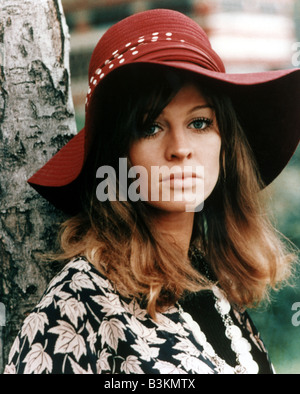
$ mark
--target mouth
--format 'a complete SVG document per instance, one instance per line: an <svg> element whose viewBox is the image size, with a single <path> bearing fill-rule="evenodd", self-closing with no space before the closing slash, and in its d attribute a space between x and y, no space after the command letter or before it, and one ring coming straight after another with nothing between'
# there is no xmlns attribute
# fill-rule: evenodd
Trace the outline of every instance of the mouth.
<svg viewBox="0 0 300 394"><path fill-rule="evenodd" d="M162 177L161 182L164 183L168 183L170 184L170 188L175 188L173 189L180 188L190 188L195 186L200 182L203 180L203 176L204 175L199 172L179 171L180 172L175 172Z"/></svg>

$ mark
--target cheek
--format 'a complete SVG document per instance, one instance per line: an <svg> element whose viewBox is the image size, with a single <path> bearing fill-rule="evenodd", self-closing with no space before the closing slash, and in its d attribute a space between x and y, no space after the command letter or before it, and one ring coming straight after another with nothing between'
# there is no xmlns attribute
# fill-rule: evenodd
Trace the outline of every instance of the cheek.
<svg viewBox="0 0 300 394"><path fill-rule="evenodd" d="M197 153L198 157L198 160L208 169L206 170L210 170L214 172L219 168L220 157L221 151L221 139L219 135L220 134L214 133L208 138L200 144L199 143L200 148Z"/></svg>
<svg viewBox="0 0 300 394"><path fill-rule="evenodd" d="M151 177L150 178L151 170L152 166L155 165L155 151L149 150L149 146L142 140L135 142L130 146L128 157L130 161L132 167L142 167L146 172L143 171L142 175L139 180L140 183L145 185L148 187L150 183Z"/></svg>
<svg viewBox="0 0 300 394"><path fill-rule="evenodd" d="M211 144L203 153L204 176L205 192L206 198L212 192L218 180L220 172L220 165L221 145L221 141L220 137L215 139L214 143Z"/></svg>
<svg viewBox="0 0 300 394"><path fill-rule="evenodd" d="M143 201L152 202L152 194L159 195L159 185L156 181L152 183L151 174L151 170L153 166L157 166L157 150L152 148L149 149L149 144L145 143L145 141L141 140L132 144L129 150L128 156L131 166L139 169L139 174L136 181L134 183L136 188L138 185L138 193L143 200ZM133 175L137 172L133 171Z"/></svg>
<svg viewBox="0 0 300 394"><path fill-rule="evenodd" d="M221 145L220 143L218 147L213 153L212 151L211 164L211 170L218 176L219 176L220 168L220 163L221 149Z"/></svg>
<svg viewBox="0 0 300 394"><path fill-rule="evenodd" d="M132 144L129 150L128 157L132 166L142 166L150 174L152 166L159 166L163 164L162 161L163 153L160 144L155 141L151 141L144 139L140 139Z"/></svg>
<svg viewBox="0 0 300 394"><path fill-rule="evenodd" d="M149 148L145 142L144 140L140 140L133 143L132 144L129 150L129 152L128 156L130 161L133 166L142 166L147 167L147 159L149 156Z"/></svg>
<svg viewBox="0 0 300 394"><path fill-rule="evenodd" d="M139 152L139 148L137 143L133 143L129 148L128 157L132 165L133 166L137 165L137 163L139 160L139 156L140 156Z"/></svg>

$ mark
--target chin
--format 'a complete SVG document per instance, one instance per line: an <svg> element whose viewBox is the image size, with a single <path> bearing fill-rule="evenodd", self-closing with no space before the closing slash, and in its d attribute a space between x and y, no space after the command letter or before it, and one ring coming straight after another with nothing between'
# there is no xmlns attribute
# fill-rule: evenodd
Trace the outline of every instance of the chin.
<svg viewBox="0 0 300 394"><path fill-rule="evenodd" d="M183 213L199 212L203 209L204 205L204 201L200 201L194 202L192 203L188 201L184 201L176 202L178 201L158 202L147 202L148 205L153 208L162 212L169 213L178 213L176 214Z"/></svg>

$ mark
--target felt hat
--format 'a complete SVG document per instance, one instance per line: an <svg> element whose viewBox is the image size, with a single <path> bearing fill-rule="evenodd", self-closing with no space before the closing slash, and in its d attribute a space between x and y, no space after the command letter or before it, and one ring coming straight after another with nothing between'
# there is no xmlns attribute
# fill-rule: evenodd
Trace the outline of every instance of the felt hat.
<svg viewBox="0 0 300 394"><path fill-rule="evenodd" d="M49 161L28 180L29 184L53 204L66 212L75 213L79 206L77 199L78 180L89 152L91 130L89 121L92 116L91 105L95 91L101 89L101 85L106 78L120 68L132 64L142 63L160 65L188 71L201 75L208 83L225 91L231 98L240 121L245 131L257 161L263 182L267 185L277 177L290 160L298 145L300 136L300 70L296 69L243 74L227 74L223 62L213 49L205 32L197 23L185 15L175 11L163 9L156 9L135 14L115 24L103 35L93 52L89 69L89 86L86 101L86 126L74 137Z"/></svg>

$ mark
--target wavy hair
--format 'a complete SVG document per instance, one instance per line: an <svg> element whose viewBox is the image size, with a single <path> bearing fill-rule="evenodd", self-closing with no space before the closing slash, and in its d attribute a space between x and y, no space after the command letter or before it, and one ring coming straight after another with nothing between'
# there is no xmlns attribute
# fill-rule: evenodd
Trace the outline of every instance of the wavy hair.
<svg viewBox="0 0 300 394"><path fill-rule="evenodd" d="M184 84L193 81L209 99L213 103L222 141L220 160L220 175L216 186L210 197L205 202L204 209L195 215L195 223L190 248L197 248L210 266L218 283L226 292L231 302L239 306L250 307L265 299L270 289L289 277L291 264L295 256L290 253L267 217L261 194L262 184L254 157L229 97L214 89L207 87L205 81L189 73L166 68L146 65L131 66L112 73L93 96L93 115L91 128L94 132L89 156L82 174L83 187L81 196L82 210L63 224L60 239L61 249L60 258L68 260L77 255L85 256L97 269L111 281L122 295L142 299L153 319L156 313L175 303L188 292L194 292L209 288L211 283L181 250L168 242L157 230L152 220L151 207L144 202L118 201L99 202L96 197L96 170L103 165L110 165L115 169L118 177L118 159L126 157L132 141L140 137L146 122L153 122Z"/></svg>

